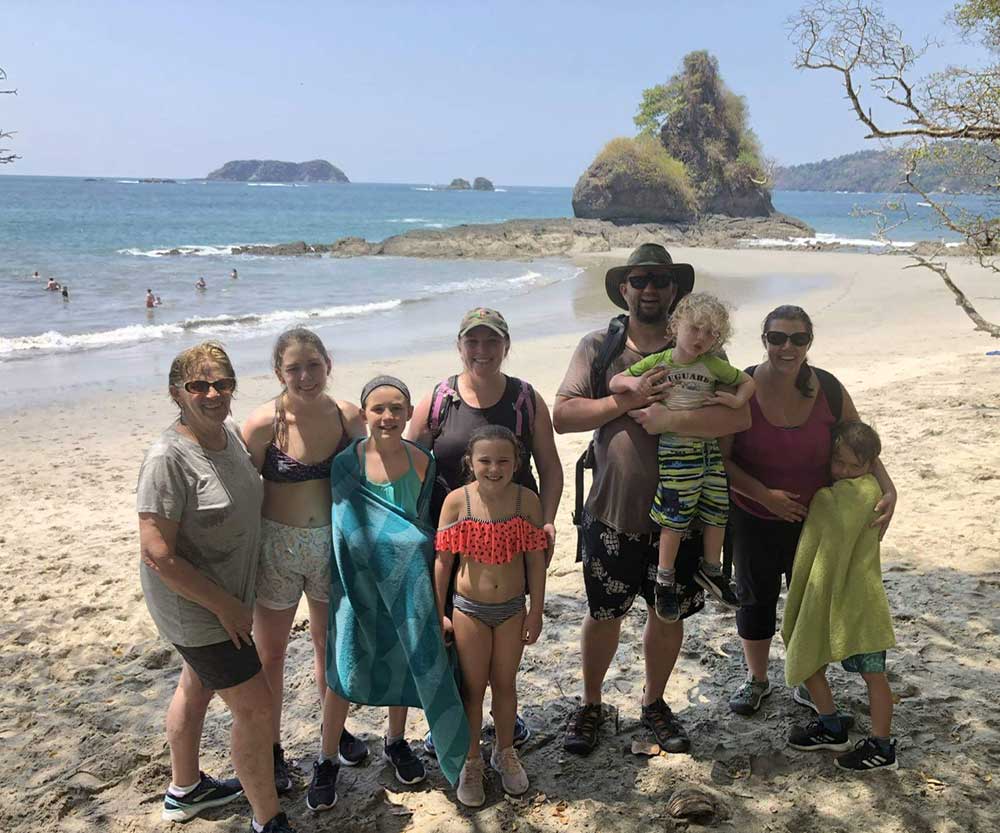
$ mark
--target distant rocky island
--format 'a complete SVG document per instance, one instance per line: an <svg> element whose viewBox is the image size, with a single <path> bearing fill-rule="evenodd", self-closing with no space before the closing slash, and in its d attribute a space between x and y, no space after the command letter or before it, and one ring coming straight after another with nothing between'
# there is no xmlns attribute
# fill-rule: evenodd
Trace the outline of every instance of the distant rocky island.
<svg viewBox="0 0 1000 833"><path fill-rule="evenodd" d="M471 185L468 180L461 178L455 178L444 190L462 190L495 191L493 183L488 179L484 177L476 177Z"/></svg>
<svg viewBox="0 0 1000 833"><path fill-rule="evenodd" d="M774 172L774 187L781 190L802 191L830 191L896 193L908 190L903 179L905 160L898 150L866 150L816 162L776 168ZM943 145L937 148L937 156L926 156L921 159L913 181L927 192L968 193L995 193L995 178L985 174L977 176L960 171L992 171L996 164L985 156L981 148L955 142L948 146ZM962 154L962 164L956 165L950 154Z"/></svg>
<svg viewBox="0 0 1000 833"><path fill-rule="evenodd" d="M292 183L297 182L327 182L348 183L349 179L339 168L325 160L314 160L298 163L270 160L235 160L226 163L206 176L207 180L219 181Z"/></svg>

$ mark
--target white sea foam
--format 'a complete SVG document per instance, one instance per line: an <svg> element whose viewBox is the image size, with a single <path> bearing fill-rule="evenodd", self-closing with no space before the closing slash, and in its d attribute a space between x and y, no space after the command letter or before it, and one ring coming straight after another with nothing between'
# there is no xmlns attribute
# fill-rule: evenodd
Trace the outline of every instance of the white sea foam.
<svg viewBox="0 0 1000 833"><path fill-rule="evenodd" d="M399 298L366 304L344 305L297 310L282 310L260 314L228 315L189 318L180 322L157 325L134 325L103 331L66 335L56 331L49 331L40 335L9 338L0 337L0 360L22 358L39 353L69 352L132 344L174 336L193 331L208 334L223 332L230 334L242 330L256 331L274 329L296 320L356 317L392 310L404 302Z"/></svg>
<svg viewBox="0 0 1000 833"><path fill-rule="evenodd" d="M430 228L444 228L446 224L442 223L425 223L423 227Z"/></svg>
<svg viewBox="0 0 1000 833"><path fill-rule="evenodd" d="M912 241L884 241L867 238L844 238L830 233L819 233L814 237L770 238L745 238L738 241L741 245L748 247L778 247L795 248L811 246L820 244L862 248L886 248L909 249L917 244Z"/></svg>
<svg viewBox="0 0 1000 833"><path fill-rule="evenodd" d="M501 188L494 188L494 191L503 193L507 192L507 189Z"/></svg>
<svg viewBox="0 0 1000 833"><path fill-rule="evenodd" d="M253 187L292 187L295 185L292 183L282 183L260 182L248 182L247 185Z"/></svg>
<svg viewBox="0 0 1000 833"><path fill-rule="evenodd" d="M438 190L433 187L415 187L411 188L411 190L420 191L433 191Z"/></svg>
<svg viewBox="0 0 1000 833"><path fill-rule="evenodd" d="M230 256L232 247L248 245L274 245L269 243L243 244L235 243L230 245L222 246L200 245L185 245L168 248L160 248L144 250L136 247L116 250L118 254L145 257L183 256ZM179 253L171 256L172 252Z"/></svg>
<svg viewBox="0 0 1000 833"><path fill-rule="evenodd" d="M139 180L133 179L120 179L115 181L121 184L139 184Z"/></svg>

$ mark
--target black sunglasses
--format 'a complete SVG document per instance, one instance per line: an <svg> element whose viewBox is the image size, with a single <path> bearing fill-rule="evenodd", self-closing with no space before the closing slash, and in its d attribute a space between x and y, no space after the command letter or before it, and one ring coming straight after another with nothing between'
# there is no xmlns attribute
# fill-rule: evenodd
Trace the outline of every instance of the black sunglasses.
<svg viewBox="0 0 1000 833"><path fill-rule="evenodd" d="M663 289L675 282L671 275L667 274L650 275L637 275L629 276L627 280L631 287L643 291L651 281L655 289Z"/></svg>
<svg viewBox="0 0 1000 833"><path fill-rule="evenodd" d="M768 331L764 333L764 337L769 344L776 346L781 346L790 340L794 346L801 347L808 345L812 339L812 334L805 332L798 332L790 334L780 331Z"/></svg>
<svg viewBox="0 0 1000 833"><path fill-rule="evenodd" d="M184 383L184 389L190 393L204 395L208 393L210 388L214 388L218 394L222 395L231 393L235 390L236 384L236 379L231 377L224 377L211 382L204 380L192 380Z"/></svg>

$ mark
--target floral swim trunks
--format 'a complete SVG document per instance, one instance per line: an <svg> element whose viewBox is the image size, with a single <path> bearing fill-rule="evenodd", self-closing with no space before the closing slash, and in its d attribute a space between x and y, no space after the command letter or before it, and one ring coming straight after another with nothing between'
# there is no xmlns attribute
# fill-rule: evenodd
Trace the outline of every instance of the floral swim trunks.
<svg viewBox="0 0 1000 833"><path fill-rule="evenodd" d="M846 671L853 673L884 673L886 669L886 651L877 652L863 653L850 656L841 661L842 668Z"/></svg>
<svg viewBox="0 0 1000 833"><path fill-rule="evenodd" d="M328 603L330 582L330 559L332 542L330 525L306 528L287 526L264 518L261 523L261 553L256 583L257 602L268 609L285 610L297 605L303 592L314 602Z"/></svg>

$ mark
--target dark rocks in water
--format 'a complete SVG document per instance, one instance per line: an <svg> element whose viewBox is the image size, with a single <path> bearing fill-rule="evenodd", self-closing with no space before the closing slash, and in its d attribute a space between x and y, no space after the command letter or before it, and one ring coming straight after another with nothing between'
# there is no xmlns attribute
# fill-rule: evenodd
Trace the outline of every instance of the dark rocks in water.
<svg viewBox="0 0 1000 833"><path fill-rule="evenodd" d="M238 160L225 163L222 167L208 174L205 179L219 181L268 182L290 183L295 182L329 182L348 183L349 179L340 169L325 160L314 160L298 163L270 160Z"/></svg>
<svg viewBox="0 0 1000 833"><path fill-rule="evenodd" d="M472 186L470 184L467 180L460 178L454 178L447 187L447 190L470 190Z"/></svg>
<svg viewBox="0 0 1000 833"><path fill-rule="evenodd" d="M137 180L141 183L152 184L176 184L176 180L167 178L144 178Z"/></svg>
<svg viewBox="0 0 1000 833"><path fill-rule="evenodd" d="M488 179L484 177L476 177L473 183L473 190L482 191L494 191L495 189L493 183Z"/></svg>
<svg viewBox="0 0 1000 833"><path fill-rule="evenodd" d="M813 236L814 229L796 219L778 213L766 218L738 218L716 215L705 216L695 223L656 224L652 223L624 224L598 220L570 218L512 220L494 224L462 225L445 229L417 229L376 242L369 242L357 237L346 237L329 244L297 242L270 246L233 247L232 254L280 255L328 255L338 257L382 255L431 258L520 259L607 251L617 248L632 249L644 242L658 242L668 247L680 245L714 247L734 246L741 239Z"/></svg>

